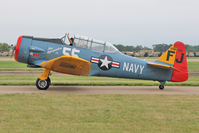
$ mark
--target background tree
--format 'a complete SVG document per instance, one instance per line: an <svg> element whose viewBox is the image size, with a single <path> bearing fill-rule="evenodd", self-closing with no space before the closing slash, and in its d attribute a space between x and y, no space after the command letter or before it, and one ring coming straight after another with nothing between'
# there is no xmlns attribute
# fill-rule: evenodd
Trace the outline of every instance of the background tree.
<svg viewBox="0 0 199 133"><path fill-rule="evenodd" d="M146 47L140 46L142 45L132 46L125 46L121 44L118 44L114 46L120 51L124 51L137 52L141 50L151 50L151 49L145 46Z"/></svg>
<svg viewBox="0 0 199 133"><path fill-rule="evenodd" d="M10 49L8 44L6 43L0 43L0 52L9 52Z"/></svg>
<svg viewBox="0 0 199 133"><path fill-rule="evenodd" d="M153 45L152 46L154 51L157 52L164 52L171 46L173 45L163 44L155 44Z"/></svg>
<svg viewBox="0 0 199 133"><path fill-rule="evenodd" d="M126 51L125 46L121 45L123 44L117 44L119 45L114 45L118 50L122 51Z"/></svg>

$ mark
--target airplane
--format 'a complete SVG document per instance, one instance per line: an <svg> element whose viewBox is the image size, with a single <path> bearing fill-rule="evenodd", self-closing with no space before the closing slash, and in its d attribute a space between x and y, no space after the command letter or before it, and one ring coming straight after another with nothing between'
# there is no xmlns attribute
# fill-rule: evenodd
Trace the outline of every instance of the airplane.
<svg viewBox="0 0 199 133"><path fill-rule="evenodd" d="M47 90L52 82L49 77L51 71L67 74L75 75L94 76L114 77L121 78L137 79L158 81L160 82L159 89L163 90L165 85L166 81L173 82L185 82L188 78L188 72L186 54L185 44L179 41L175 43L164 53L155 61L151 62L137 58L126 55L122 53L113 45L109 42L101 41L83 36L75 35L69 39L69 34L65 34L62 38L39 38L31 36L20 36L17 41L15 52L15 60L19 62L26 63L27 67L36 68L40 67L45 69L41 75L40 75L36 81L36 87L40 90ZM70 41L70 45L66 43Z"/></svg>

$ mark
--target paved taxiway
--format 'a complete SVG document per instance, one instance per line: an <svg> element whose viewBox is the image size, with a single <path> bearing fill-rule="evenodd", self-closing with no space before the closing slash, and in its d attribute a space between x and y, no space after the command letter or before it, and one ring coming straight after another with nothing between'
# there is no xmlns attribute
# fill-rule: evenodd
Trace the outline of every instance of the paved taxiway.
<svg viewBox="0 0 199 133"><path fill-rule="evenodd" d="M50 88L49 89L44 91L36 89L36 87L34 86L0 86L0 94L7 94L26 93L35 93L54 94L84 94L82 95L91 94L164 94L173 95L177 94L188 95L199 95L199 86L194 87L186 86L167 86L166 85L165 90L160 90L159 91L158 86L50 86Z"/></svg>

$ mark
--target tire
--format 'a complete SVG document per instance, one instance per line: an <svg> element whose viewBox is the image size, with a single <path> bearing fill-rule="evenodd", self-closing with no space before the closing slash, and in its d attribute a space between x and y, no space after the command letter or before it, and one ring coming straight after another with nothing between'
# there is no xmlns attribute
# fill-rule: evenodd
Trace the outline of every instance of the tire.
<svg viewBox="0 0 199 133"><path fill-rule="evenodd" d="M47 79L50 85L51 85L51 81L49 77Z"/></svg>
<svg viewBox="0 0 199 133"><path fill-rule="evenodd" d="M36 81L36 87L40 90L47 90L49 88L50 84L51 80L50 82L50 78L49 78L45 80L40 80L39 77Z"/></svg>
<svg viewBox="0 0 199 133"><path fill-rule="evenodd" d="M159 85L159 89L162 90L164 89L164 85Z"/></svg>

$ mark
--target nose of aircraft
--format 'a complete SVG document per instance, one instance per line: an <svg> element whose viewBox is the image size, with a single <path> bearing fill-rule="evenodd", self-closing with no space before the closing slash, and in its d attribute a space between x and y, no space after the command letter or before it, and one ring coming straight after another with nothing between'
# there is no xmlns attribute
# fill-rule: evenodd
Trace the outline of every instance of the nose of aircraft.
<svg viewBox="0 0 199 133"><path fill-rule="evenodd" d="M18 57L21 43L22 39L22 37L21 35L18 39L16 46L15 53L15 60L18 61Z"/></svg>

